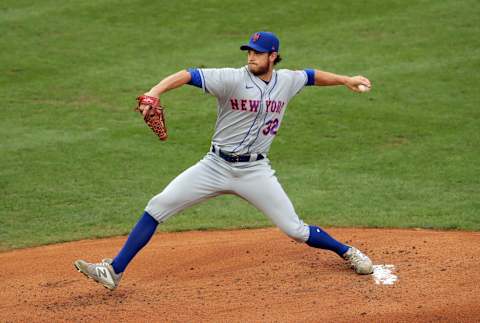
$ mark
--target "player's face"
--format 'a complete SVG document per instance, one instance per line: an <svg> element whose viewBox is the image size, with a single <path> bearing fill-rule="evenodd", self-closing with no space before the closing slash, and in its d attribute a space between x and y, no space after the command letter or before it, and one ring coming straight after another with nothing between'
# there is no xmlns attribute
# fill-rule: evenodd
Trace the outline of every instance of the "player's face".
<svg viewBox="0 0 480 323"><path fill-rule="evenodd" d="M265 53L257 52L253 50L248 50L248 66L251 73L257 76L263 75L267 73L273 65L273 60L275 59L274 57L272 61L272 56L276 54L272 53Z"/></svg>

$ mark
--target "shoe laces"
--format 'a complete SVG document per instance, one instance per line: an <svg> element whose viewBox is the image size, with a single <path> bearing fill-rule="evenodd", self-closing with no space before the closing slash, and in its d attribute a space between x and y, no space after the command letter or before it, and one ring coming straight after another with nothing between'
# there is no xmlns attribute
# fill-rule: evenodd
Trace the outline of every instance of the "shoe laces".
<svg viewBox="0 0 480 323"><path fill-rule="evenodd" d="M359 263L358 262L368 261L369 258L360 251L358 249L354 249L352 253L349 258L353 262Z"/></svg>
<svg viewBox="0 0 480 323"><path fill-rule="evenodd" d="M102 267L108 267L109 263L108 263L103 260L101 262L95 263L91 263L89 266L90 268L99 266Z"/></svg>
<svg viewBox="0 0 480 323"><path fill-rule="evenodd" d="M104 266L108 264L108 263L102 261L102 262L97 263L93 263L93 265L98 266Z"/></svg>

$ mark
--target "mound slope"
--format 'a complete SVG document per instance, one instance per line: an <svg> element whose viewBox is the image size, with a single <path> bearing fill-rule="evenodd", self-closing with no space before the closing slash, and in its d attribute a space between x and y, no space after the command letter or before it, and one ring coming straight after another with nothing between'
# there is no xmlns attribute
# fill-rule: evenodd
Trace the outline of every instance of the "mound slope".
<svg viewBox="0 0 480 323"><path fill-rule="evenodd" d="M376 264L393 264L399 280L393 285L377 285L371 276L356 276L340 258L328 252L313 249L291 241L276 229L172 233L158 233L129 267L119 288L112 293L76 272L72 264L75 259L82 258L91 261L116 254L123 242L125 237L67 243L0 253L0 321L4 322L29 320L40 321L164 321L175 322L224 321L233 322L260 321L264 322L389 321L427 322L432 321L475 321L480 319L480 272L478 268L478 251L480 247L480 233L464 232L446 232L419 230L333 229L328 230L341 240L354 244L368 253Z"/></svg>

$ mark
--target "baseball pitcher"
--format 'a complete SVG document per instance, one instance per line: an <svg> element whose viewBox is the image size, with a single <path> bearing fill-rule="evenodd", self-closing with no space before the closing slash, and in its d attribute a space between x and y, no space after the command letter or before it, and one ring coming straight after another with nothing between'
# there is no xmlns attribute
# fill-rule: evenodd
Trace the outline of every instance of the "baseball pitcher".
<svg viewBox="0 0 480 323"><path fill-rule="evenodd" d="M160 99L162 94L186 84L197 87L217 99L217 119L210 147L203 159L182 173L149 201L140 219L131 232L123 247L114 259L104 259L99 263L91 263L78 259L74 264L77 270L111 290L117 288L127 266L137 253L147 244L159 224L185 209L210 198L223 194L234 194L248 201L265 215L288 236L311 247L331 250L349 262L357 274L370 274L374 270L371 260L357 248L340 243L319 227L305 224L298 216L289 198L283 189L270 165L268 155L270 147L282 124L283 117L291 99L307 86L328 86L343 85L355 92L362 92L371 89L371 82L363 76L348 77L314 69L297 70L273 69L281 60L279 52L279 38L272 32L256 32L240 49L247 52L247 65L240 68L190 68L168 76L146 93L138 98L138 110L150 128L163 140L167 140L167 131Z"/></svg>

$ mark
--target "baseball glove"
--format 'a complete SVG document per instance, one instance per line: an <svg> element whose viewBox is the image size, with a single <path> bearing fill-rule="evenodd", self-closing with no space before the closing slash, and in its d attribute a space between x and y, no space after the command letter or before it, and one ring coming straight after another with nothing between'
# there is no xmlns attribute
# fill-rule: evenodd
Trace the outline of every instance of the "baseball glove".
<svg viewBox="0 0 480 323"><path fill-rule="evenodd" d="M147 112L144 117L144 121L150 128L159 138L160 140L165 141L168 137L166 125L165 120L165 116L164 107L160 105L160 100L155 97L144 95L137 97L138 104L135 110L139 112L143 115L142 111L138 108L142 105L145 105L149 107Z"/></svg>

